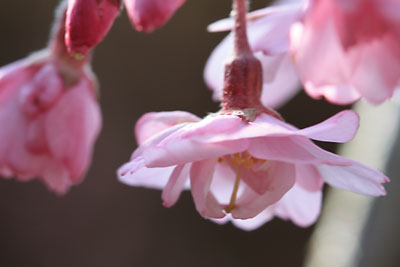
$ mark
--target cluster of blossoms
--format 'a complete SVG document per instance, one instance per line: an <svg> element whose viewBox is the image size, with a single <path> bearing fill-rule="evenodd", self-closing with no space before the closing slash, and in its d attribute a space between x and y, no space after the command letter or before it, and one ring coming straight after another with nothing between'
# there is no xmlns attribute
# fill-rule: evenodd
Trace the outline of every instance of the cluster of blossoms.
<svg viewBox="0 0 400 267"><path fill-rule="evenodd" d="M279 107L297 92L300 81L309 95L315 98L325 97L328 101L338 104L348 104L362 98L377 105L392 96L396 87L400 85L400 17L396 12L400 7L400 0L319 0L299 1L247 13L245 0L234 0L234 17L211 24L210 31L233 30L215 50L205 66L205 80L214 93L214 98L221 101L221 110L202 119L192 114L181 111L150 113L143 115L136 124L135 133L139 146L133 153L131 159L118 170L119 180L128 185L162 189L163 204L167 207L173 206L184 189L190 189L197 209L201 216L219 223L231 222L241 228L250 230L258 227L275 216L291 220L298 225L307 226L315 222L319 214L322 198L322 188L325 182L333 186L372 196L385 195L383 184L389 180L385 175L362 164L325 151L310 141L346 142L353 138L358 128L359 118L355 112L346 110L314 126L298 129L287 123L272 108ZM0 175L25 180L37 177L45 182L54 192L65 193L69 186L80 182L89 164L92 147L101 126L100 112L96 99L96 82L89 63L92 50L106 35L124 3L134 27L139 31L150 32L164 24L185 0L94 0L68 0L61 6L48 48L23 60L0 69L0 119L6 127L0 129Z"/></svg>

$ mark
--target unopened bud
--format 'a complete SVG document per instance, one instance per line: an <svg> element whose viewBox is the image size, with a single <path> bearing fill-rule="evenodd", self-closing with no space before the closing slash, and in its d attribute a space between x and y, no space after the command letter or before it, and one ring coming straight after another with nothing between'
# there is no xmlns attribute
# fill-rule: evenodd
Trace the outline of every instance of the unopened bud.
<svg viewBox="0 0 400 267"><path fill-rule="evenodd" d="M160 27L168 21L168 20L175 12L186 0L125 0L125 5L132 24L137 31L149 33Z"/></svg>
<svg viewBox="0 0 400 267"><path fill-rule="evenodd" d="M102 41L110 29L116 16L119 13L121 5L121 0L69 0L65 24L66 25L65 42L69 52L74 55L84 56L95 46Z"/></svg>

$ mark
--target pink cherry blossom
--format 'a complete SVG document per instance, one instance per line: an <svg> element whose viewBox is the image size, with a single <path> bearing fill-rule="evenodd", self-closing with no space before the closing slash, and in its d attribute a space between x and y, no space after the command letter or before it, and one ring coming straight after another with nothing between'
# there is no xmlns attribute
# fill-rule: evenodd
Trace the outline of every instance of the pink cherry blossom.
<svg viewBox="0 0 400 267"><path fill-rule="evenodd" d="M319 124L300 130L273 116L263 113L257 116L254 121L248 121L234 114L216 113L201 119L187 112L176 111L146 114L137 123L136 130L139 146L134 152L130 161L122 166L118 171L119 179L129 185L163 189L162 196L163 204L167 207L174 205L184 188L190 189L198 212L204 217L222 222L232 220L236 226L249 230L254 229L275 216L291 220L300 226L306 226L314 222L318 216L321 203L321 190L324 182L337 187L372 196L385 195L382 183L389 181L384 175L357 162L328 152L315 145L310 139L332 142L346 142L353 137L358 126L358 117L353 111L344 111Z"/></svg>
<svg viewBox="0 0 400 267"><path fill-rule="evenodd" d="M90 72L83 70L77 74L68 69L47 51L45 51L4 67L0 69L0 125L0 175L6 177L14 177L21 181L27 181L36 177L45 183L49 189L59 194L65 193L70 186L81 182L90 162L92 147L101 127L101 117L99 108L96 98L95 83Z"/></svg>
<svg viewBox="0 0 400 267"><path fill-rule="evenodd" d="M353 102L361 97L374 104L379 104L392 96L400 80L400 21L398 13L394 14L394 10L400 10L400 1L384 0L355 0L347 1L313 0L303 19L292 28L291 35L293 52L297 70L307 92L314 98L324 97L331 102L339 104L347 104Z"/></svg>
<svg viewBox="0 0 400 267"><path fill-rule="evenodd" d="M278 107L287 101L297 91L296 82L296 75L299 77L307 93L314 98L324 97L329 101L336 104L349 104L363 97L371 103L378 104L390 98L400 83L400 18L394 10L400 10L400 2L391 0L336 0L304 0L285 5L271 7L255 11L248 15L248 30L250 43L256 55L262 62L264 69L264 85L262 102L267 106ZM214 99L220 99L222 90L223 64L224 60L229 54L232 46L229 40L230 36L218 45L209 58L205 70L205 79L209 87L214 90ZM209 30L215 31L231 30L233 23L232 19L226 19L210 25Z"/></svg>
<svg viewBox="0 0 400 267"><path fill-rule="evenodd" d="M121 7L121 0L68 0L68 7L65 20L66 28L65 41L69 52L85 56L93 47L102 41L110 29Z"/></svg>
<svg viewBox="0 0 400 267"><path fill-rule="evenodd" d="M77 77L62 67L64 66L46 51L4 67L0 69L0 125L0 175L6 177L15 177L21 181L27 181L36 177L44 182L49 189L59 194L65 193L70 186L81 182L90 162L92 147L101 127L101 117L99 108L96 98L95 83L89 72L85 71L80 72Z"/></svg>
<svg viewBox="0 0 400 267"><path fill-rule="evenodd" d="M141 31L149 33L166 23L169 19L175 12L186 0L124 0L127 11L133 26L134 26L137 31Z"/></svg>
<svg viewBox="0 0 400 267"><path fill-rule="evenodd" d="M297 93L301 88L293 65L288 52L289 48L289 32L291 25L297 21L304 13L304 6L302 2L283 6L276 6L258 10L248 14L248 33L249 43L255 55L261 62L263 69L263 80L262 101L265 106L276 108L282 105ZM233 49L233 37L232 32L217 46L210 56L205 66L204 75L205 80L209 88L213 90L213 96L214 100L222 100L224 72L224 63L232 53ZM219 21L209 26L209 31L223 31L230 30L233 26L233 20L232 18Z"/></svg>

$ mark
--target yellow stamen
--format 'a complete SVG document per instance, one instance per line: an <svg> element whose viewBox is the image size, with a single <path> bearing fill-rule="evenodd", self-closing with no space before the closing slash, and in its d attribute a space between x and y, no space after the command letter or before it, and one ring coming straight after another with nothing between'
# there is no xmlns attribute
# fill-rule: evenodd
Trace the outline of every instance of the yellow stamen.
<svg viewBox="0 0 400 267"><path fill-rule="evenodd" d="M230 213L233 209L235 206L235 204L239 187L240 181L240 166L238 166L237 169L236 173L236 177L234 187L231 196L229 205L225 208L225 211L228 213Z"/></svg>

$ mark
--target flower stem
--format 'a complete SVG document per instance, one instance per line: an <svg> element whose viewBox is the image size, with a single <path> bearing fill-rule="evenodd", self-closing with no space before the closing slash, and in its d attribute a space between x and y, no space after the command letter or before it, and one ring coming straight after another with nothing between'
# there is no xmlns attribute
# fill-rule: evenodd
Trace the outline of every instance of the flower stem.
<svg viewBox="0 0 400 267"><path fill-rule="evenodd" d="M223 111L242 110L250 108L261 108L262 106L260 101L262 86L262 69L261 64L258 59L254 57L248 41L246 24L247 4L247 0L233 0L233 10L235 23L233 28L234 52L232 56L228 61L225 66L224 86L223 90L222 107Z"/></svg>
<svg viewBox="0 0 400 267"><path fill-rule="evenodd" d="M247 53L252 54L248 40L246 24L247 4L247 0L234 0L233 4L234 16L235 23L233 31L234 35L234 53L237 54Z"/></svg>

